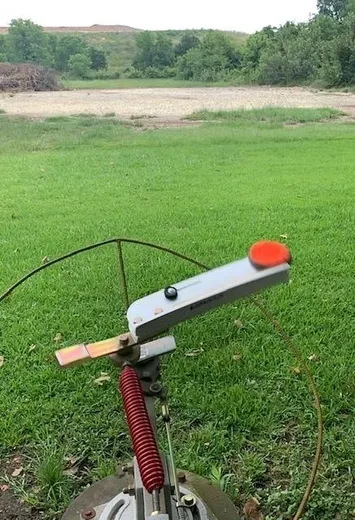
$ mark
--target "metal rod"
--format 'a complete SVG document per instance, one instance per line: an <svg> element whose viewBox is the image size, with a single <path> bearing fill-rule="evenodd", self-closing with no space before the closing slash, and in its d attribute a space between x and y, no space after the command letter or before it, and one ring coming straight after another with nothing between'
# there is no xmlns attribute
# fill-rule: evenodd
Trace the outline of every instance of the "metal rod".
<svg viewBox="0 0 355 520"><path fill-rule="evenodd" d="M117 240L116 244L117 243L119 262L121 279L125 304L126 311L128 310L129 306L129 300L128 293L126 276L125 271L123 253L122 248L122 244L121 240Z"/></svg>
<svg viewBox="0 0 355 520"><path fill-rule="evenodd" d="M160 503L160 491L158 490L153 490L152 493L152 500L153 512L156 513L160 513L160 508L161 510Z"/></svg>
<svg viewBox="0 0 355 520"><path fill-rule="evenodd" d="M168 441L169 454L170 458L171 470L173 474L173 481L177 503L178 507L181 503L180 490L178 481L173 451L171 436L169 421L165 421L167 439Z"/></svg>
<svg viewBox="0 0 355 520"><path fill-rule="evenodd" d="M0 302L10 295L14 290L31 277L43 270L64 260L85 252L111 244L117 243L118 241L133 244L140 245L148 247L171 254L177 257L187 261L204 270L210 269L206 265L178 252L171 249L148 242L137 240L117 237L100 242L72 251L36 268L29 272L10 287L2 294L0 296Z"/></svg>

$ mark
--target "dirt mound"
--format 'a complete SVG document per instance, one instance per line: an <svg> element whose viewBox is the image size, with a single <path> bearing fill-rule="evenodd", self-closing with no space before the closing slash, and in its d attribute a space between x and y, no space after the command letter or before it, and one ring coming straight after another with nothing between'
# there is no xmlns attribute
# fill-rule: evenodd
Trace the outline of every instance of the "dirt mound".
<svg viewBox="0 0 355 520"><path fill-rule="evenodd" d="M0 91L48 91L59 90L59 86L56 77L55 72L47 68L30 64L16 64L0 63Z"/></svg>
<svg viewBox="0 0 355 520"><path fill-rule="evenodd" d="M55 27L45 27L43 28L45 32L54 33L118 33L127 33L138 32L141 30L123 25L107 25L93 24L95 25L84 27L86 26L79 26L71 27L67 26ZM8 34L8 27L0 27L0 34Z"/></svg>

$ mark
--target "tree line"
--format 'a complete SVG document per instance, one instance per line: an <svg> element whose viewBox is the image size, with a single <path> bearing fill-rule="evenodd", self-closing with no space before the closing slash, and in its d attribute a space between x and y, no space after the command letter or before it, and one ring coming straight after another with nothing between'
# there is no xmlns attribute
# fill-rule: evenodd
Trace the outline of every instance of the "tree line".
<svg viewBox="0 0 355 520"><path fill-rule="evenodd" d="M336 87L355 84L355 0L318 0L318 12L306 23L287 23L280 27L266 27L250 36L244 44L237 45L226 33L215 31L199 32L185 31L178 42L172 32L141 32L136 35L136 51L130 68L123 72L130 77L176 78L209 82L226 81L279 85L316 84L327 87ZM34 63L53 68L61 73L83 78L98 77L119 77L118 71L107 71L107 57L105 52L90 45L78 35L58 35L45 33L43 28L28 20L13 20L10 25L8 35L0 35L0 60L12 63Z"/></svg>
<svg viewBox="0 0 355 520"><path fill-rule="evenodd" d="M0 35L0 62L19 63L31 63L54 69L63 74L71 75L75 77L84 78L96 76L104 72L107 68L107 60L105 52L90 45L83 39L79 36L71 35L58 35L45 33L43 28L29 20L18 19L12 21L7 35Z"/></svg>
<svg viewBox="0 0 355 520"><path fill-rule="evenodd" d="M143 32L136 36L137 49L130 73L131 77L173 77L211 82L215 81L236 80L241 82L277 85L316 84L328 87L334 87L355 84L355 0L318 0L318 13L306 23L288 23L278 28L269 26L251 35L243 46L236 47L233 41L225 33L210 31L201 38L192 32L186 32L179 43L174 46L169 36L159 33Z"/></svg>
<svg viewBox="0 0 355 520"><path fill-rule="evenodd" d="M233 41L223 33L218 31L208 31L201 40L194 32L186 31L179 42L175 46L166 34L148 32L137 33L136 40L137 51L132 64L131 77L175 77L187 80L191 79L210 82L228 79L237 71L240 65L241 53L235 46Z"/></svg>

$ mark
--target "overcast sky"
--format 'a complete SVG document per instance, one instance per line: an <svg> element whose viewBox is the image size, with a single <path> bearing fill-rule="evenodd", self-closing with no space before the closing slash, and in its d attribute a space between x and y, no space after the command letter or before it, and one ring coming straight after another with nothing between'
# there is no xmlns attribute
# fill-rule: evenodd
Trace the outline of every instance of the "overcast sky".
<svg viewBox="0 0 355 520"><path fill-rule="evenodd" d="M95 24L116 24L127 25L142 29L166 29L207 28L242 31L250 33L267 25L277 26L287 21L306 21L311 13L315 13L317 0L176 0L172 1L162 0L128 0L124 1L114 0L61 0L54 2L47 0L1 0L0 25L7 25L13 18L29 18L40 25L53 26L83 26Z"/></svg>

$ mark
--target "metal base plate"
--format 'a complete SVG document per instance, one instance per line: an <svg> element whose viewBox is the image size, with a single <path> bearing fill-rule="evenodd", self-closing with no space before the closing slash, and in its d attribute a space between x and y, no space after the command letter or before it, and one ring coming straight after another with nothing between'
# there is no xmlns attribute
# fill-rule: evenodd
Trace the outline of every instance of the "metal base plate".
<svg viewBox="0 0 355 520"><path fill-rule="evenodd" d="M67 509L61 520L83 520L81 513L97 506L108 502L114 498L124 488L130 484L131 480L130 476L124 473L119 473L116 475L110 476L94 484L78 496ZM192 493L197 495L204 503L208 511L211 520L240 520L241 517L238 512L233 503L226 494L221 491L218 487L212 484L205 479L190 472L184 472L186 476L186 482L183 483L183 487L189 489Z"/></svg>

